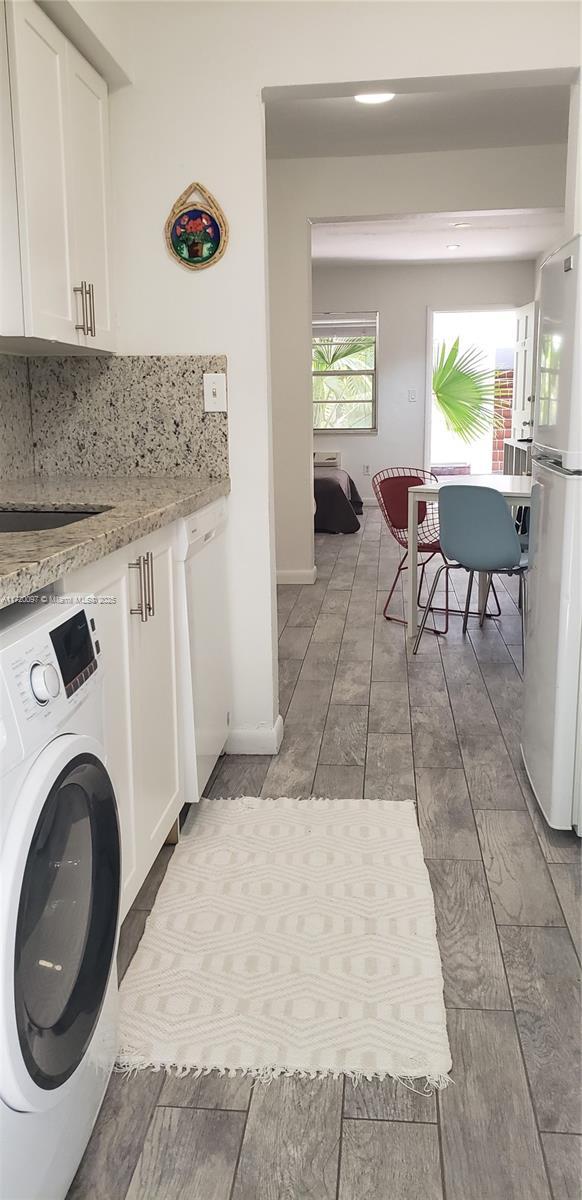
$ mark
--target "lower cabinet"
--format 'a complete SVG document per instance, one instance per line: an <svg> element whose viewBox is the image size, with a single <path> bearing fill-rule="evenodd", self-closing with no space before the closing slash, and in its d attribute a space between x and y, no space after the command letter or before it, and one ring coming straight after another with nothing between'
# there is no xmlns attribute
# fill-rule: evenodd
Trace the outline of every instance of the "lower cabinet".
<svg viewBox="0 0 582 1200"><path fill-rule="evenodd" d="M121 919L125 916L180 810L179 737L176 691L176 648L173 557L175 526L170 526L65 577L63 584L65 593L79 594L95 624L104 666L104 739L108 764L118 799L122 838L122 886Z"/></svg>
<svg viewBox="0 0 582 1200"><path fill-rule="evenodd" d="M172 545L168 543L168 530L163 530L131 547L134 554L131 567L130 592L133 602L130 607L129 642L134 806L136 817L136 848L140 883L154 860L181 806L179 771L179 737L176 690L176 643L174 610Z"/></svg>

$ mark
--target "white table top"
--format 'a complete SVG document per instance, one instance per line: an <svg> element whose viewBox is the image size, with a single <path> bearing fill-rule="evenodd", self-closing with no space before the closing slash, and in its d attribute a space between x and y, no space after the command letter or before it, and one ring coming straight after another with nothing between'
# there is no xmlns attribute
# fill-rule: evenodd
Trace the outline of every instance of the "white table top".
<svg viewBox="0 0 582 1200"><path fill-rule="evenodd" d="M525 502L531 498L532 480L530 476L515 475L491 474L489 475L463 475L444 477L439 482L432 482L412 487L408 491L419 497L437 497L440 486L447 485L483 486L496 489L507 499Z"/></svg>

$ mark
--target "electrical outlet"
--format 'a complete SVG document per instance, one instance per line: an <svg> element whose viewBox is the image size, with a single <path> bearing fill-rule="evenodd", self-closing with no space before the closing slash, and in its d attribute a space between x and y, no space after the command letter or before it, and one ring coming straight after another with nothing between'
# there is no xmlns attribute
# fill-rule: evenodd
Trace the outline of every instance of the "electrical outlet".
<svg viewBox="0 0 582 1200"><path fill-rule="evenodd" d="M368 465L363 465L363 476L369 477L370 475L370 466Z"/></svg>

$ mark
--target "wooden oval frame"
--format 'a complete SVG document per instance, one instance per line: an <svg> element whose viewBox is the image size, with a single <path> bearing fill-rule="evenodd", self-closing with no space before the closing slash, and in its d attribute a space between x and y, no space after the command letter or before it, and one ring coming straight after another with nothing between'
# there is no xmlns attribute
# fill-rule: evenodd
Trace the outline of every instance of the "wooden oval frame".
<svg viewBox="0 0 582 1200"><path fill-rule="evenodd" d="M227 247L229 236L229 227L225 216L215 197L201 184L193 181L178 198L172 208L165 225L165 237L166 245L173 261L187 269L197 271L211 267L221 259ZM176 219L179 215L195 197L199 197L204 202L200 206L207 210L216 222L220 232L220 245L215 254L209 260L197 262L195 260L187 261L175 253L171 238L172 229Z"/></svg>

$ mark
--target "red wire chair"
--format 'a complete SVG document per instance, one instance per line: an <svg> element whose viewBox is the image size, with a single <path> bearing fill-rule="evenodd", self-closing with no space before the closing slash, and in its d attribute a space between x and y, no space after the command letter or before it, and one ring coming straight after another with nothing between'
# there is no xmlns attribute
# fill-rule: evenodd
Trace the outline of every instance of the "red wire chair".
<svg viewBox="0 0 582 1200"><path fill-rule="evenodd" d="M382 515L391 534L405 553L400 562L383 610L383 618L405 624L404 618L388 615L388 608L401 572L405 569L408 555L408 488L431 482L439 483L435 473L421 469L406 467L391 467L374 474L372 484ZM423 607L420 601L426 566L436 554L440 554L446 562L439 539L438 504L420 501L418 505L418 552L429 556L422 560L417 600L419 607ZM443 630L434 630L434 632L447 633L449 623L449 593L447 579L445 597L445 625Z"/></svg>

